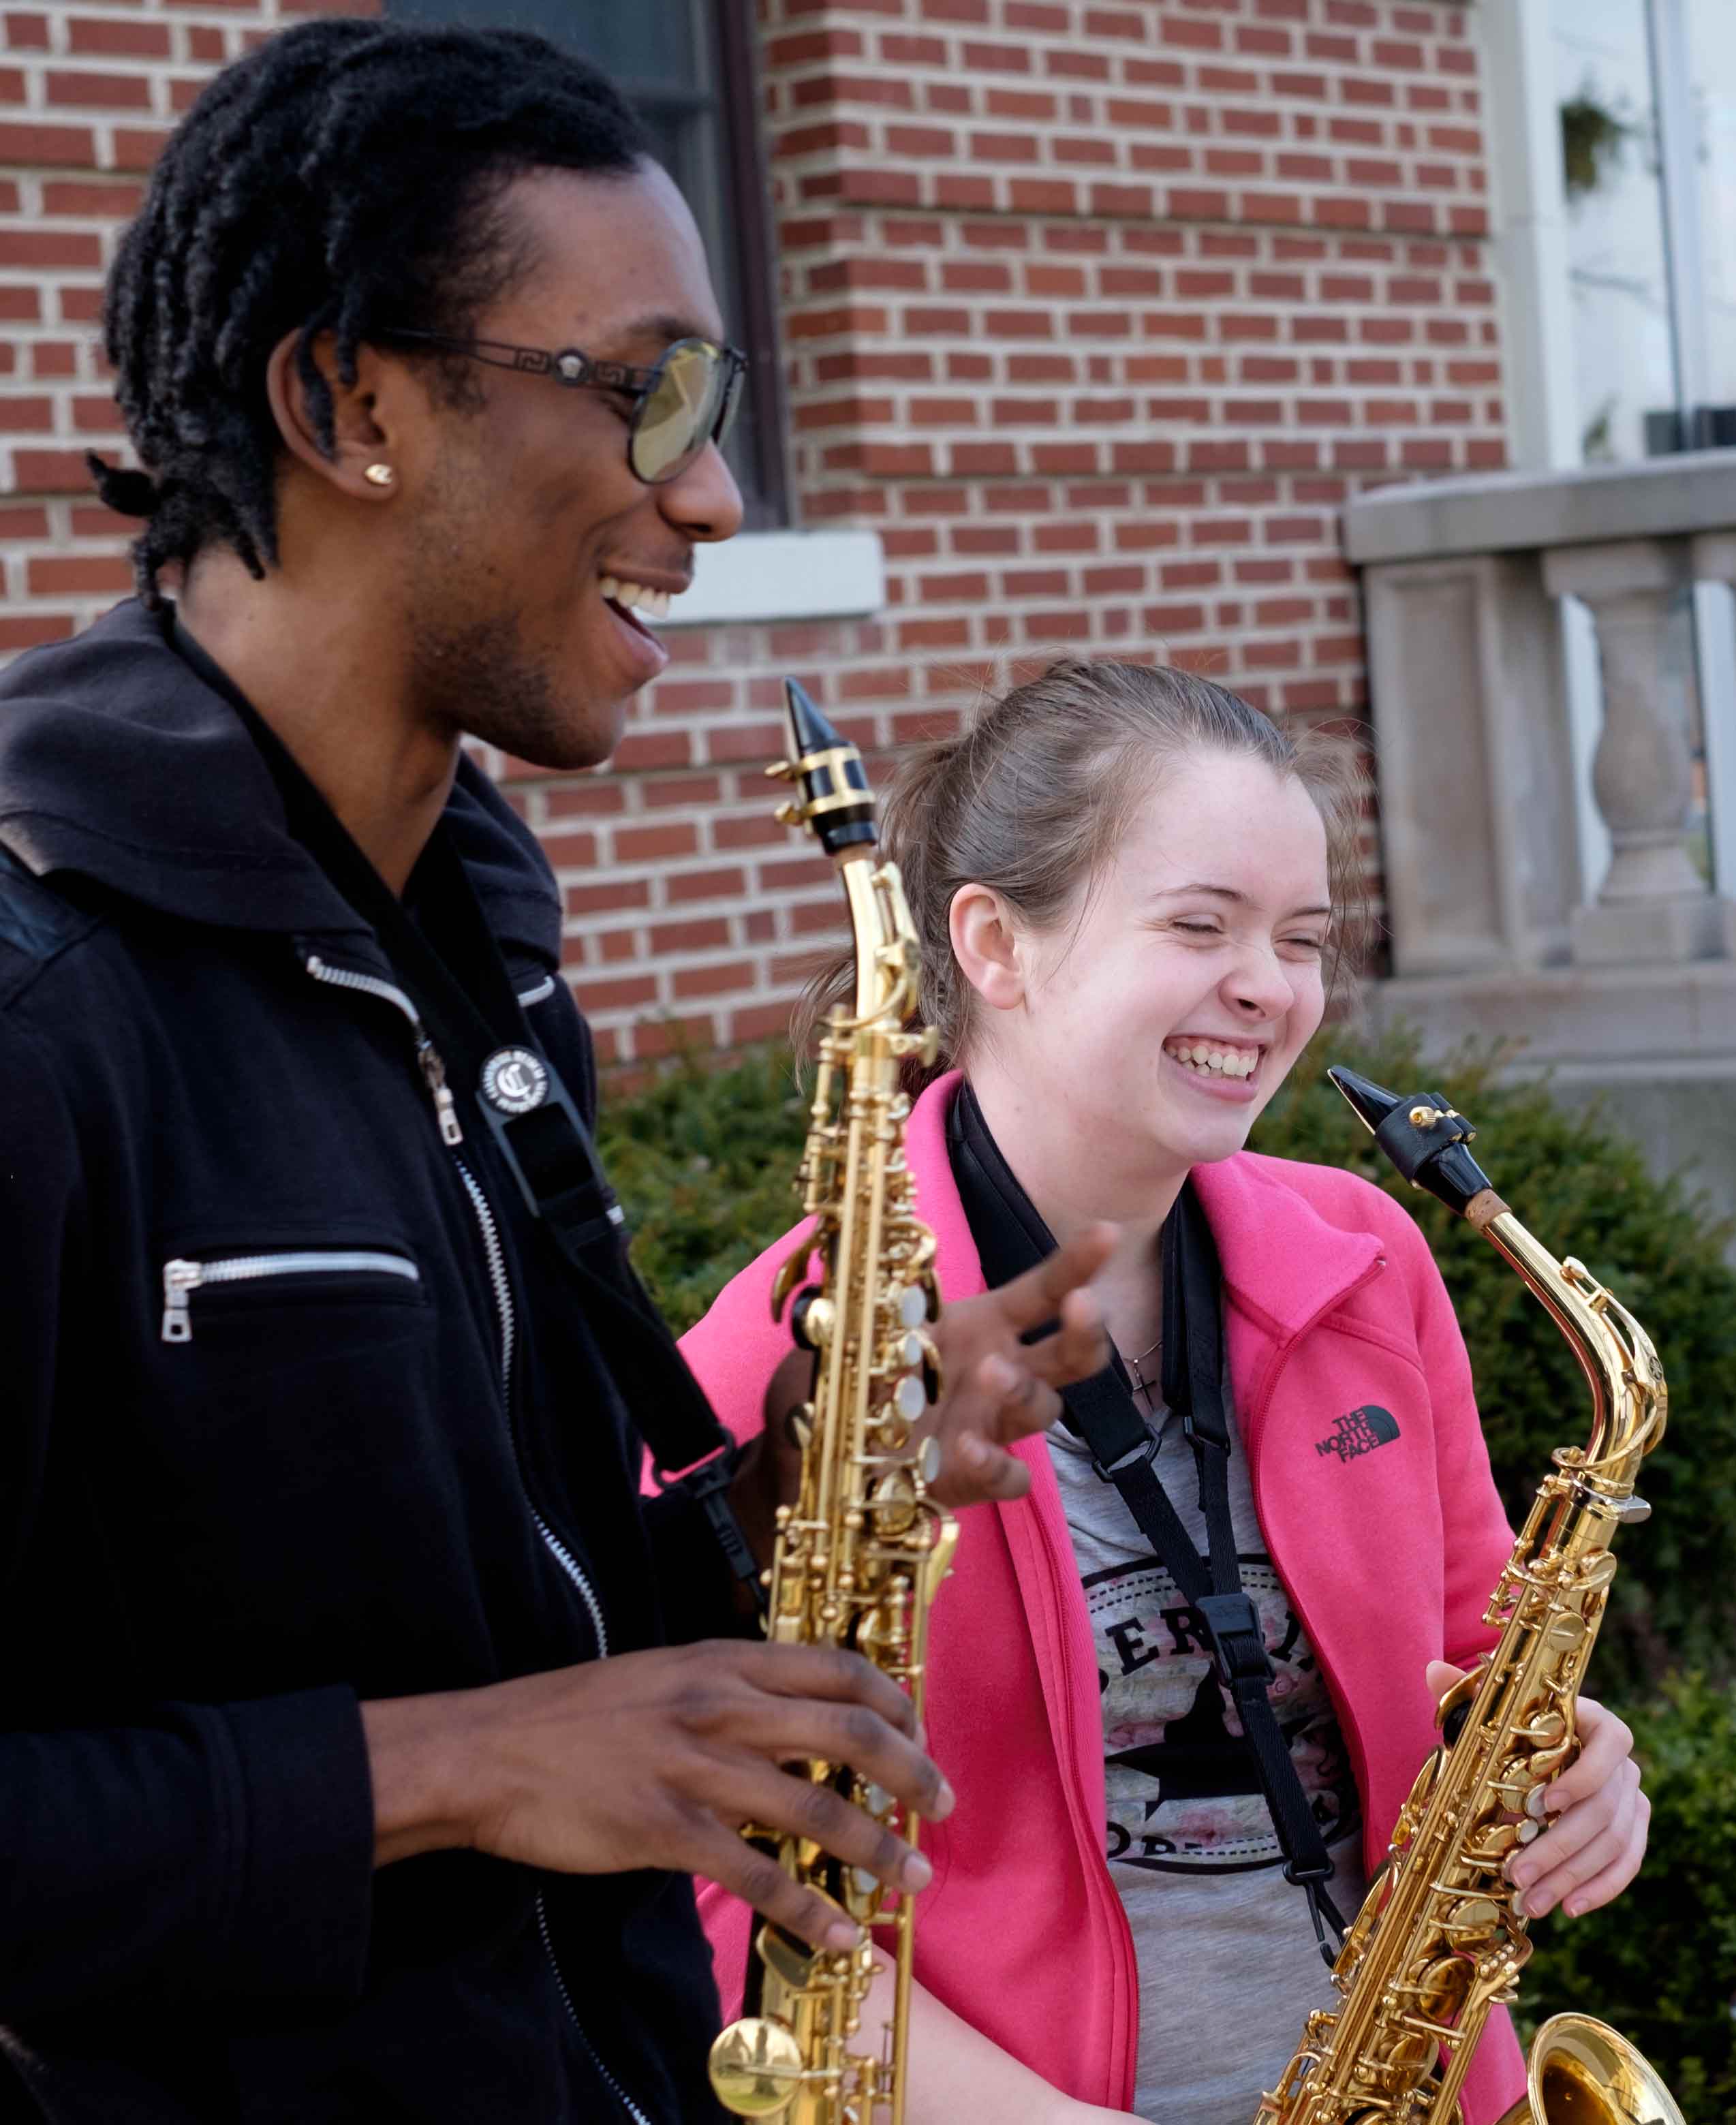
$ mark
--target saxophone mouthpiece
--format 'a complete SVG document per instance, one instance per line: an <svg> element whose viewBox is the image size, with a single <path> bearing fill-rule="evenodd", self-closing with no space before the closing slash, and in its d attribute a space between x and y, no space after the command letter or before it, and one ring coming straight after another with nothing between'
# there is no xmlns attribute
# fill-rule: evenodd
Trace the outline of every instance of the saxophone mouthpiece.
<svg viewBox="0 0 1736 2125"><path fill-rule="evenodd" d="M1477 1196L1490 1190L1491 1184L1466 1147L1476 1130L1440 1093L1428 1092L1402 1096L1350 1069L1335 1065L1326 1074L1375 1138L1376 1143L1402 1176L1414 1186L1427 1190L1460 1216Z"/></svg>
<svg viewBox="0 0 1736 2125"><path fill-rule="evenodd" d="M800 783L801 799L781 816L810 828L828 855L836 857L851 846L878 842L874 802L858 749L835 730L796 680L785 679L785 704L791 758L776 771Z"/></svg>

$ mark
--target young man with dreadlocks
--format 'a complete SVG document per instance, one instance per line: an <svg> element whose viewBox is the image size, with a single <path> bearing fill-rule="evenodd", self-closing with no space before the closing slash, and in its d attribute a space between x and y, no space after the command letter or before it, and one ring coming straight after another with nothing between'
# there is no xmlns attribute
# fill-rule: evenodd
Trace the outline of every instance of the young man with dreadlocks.
<svg viewBox="0 0 1736 2125"><path fill-rule="evenodd" d="M601 763L664 653L634 610L686 585L695 546L734 533L741 505L718 448L737 378L691 219L608 82L536 38L331 20L295 28L218 77L167 148L111 278L106 336L142 473L101 472L107 497L149 520L136 549L139 593L78 638L22 659L0 686L0 1554L12 1618L0 1749L0 2026L17 2113L78 2125L704 2118L716 2000L688 1876L705 1873L814 1939L840 1922L734 1835L744 1821L809 1831L848 1863L918 1888L927 1864L863 1815L781 1769L793 1758L844 1758L925 1814L951 1805L899 1691L863 1662L734 1635L752 1561L714 1491L637 1501L641 1435L675 1468L719 1435L629 1270L587 1133L595 1094L588 1038L558 970L562 905L535 841L460 749L466 732L551 771ZM1054 1383L1100 1360L1086 1279L1107 1245L1097 1234L1026 1288L941 1323L954 1388L938 1418L953 1496L1013 1496L1025 1473L1003 1445L1054 1411ZM778 1479L771 1456L719 1465L740 1518L763 1537ZM1064 1333L1026 1355L1018 1332L1061 1309Z"/></svg>

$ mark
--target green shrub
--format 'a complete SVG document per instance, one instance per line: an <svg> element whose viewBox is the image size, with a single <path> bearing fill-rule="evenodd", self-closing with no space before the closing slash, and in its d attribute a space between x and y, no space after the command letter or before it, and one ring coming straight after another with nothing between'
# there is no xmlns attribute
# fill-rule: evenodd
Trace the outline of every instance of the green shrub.
<svg viewBox="0 0 1736 2125"><path fill-rule="evenodd" d="M796 1083L787 1050L760 1051L725 1071L707 1070L696 1058L685 1058L649 1089L629 1100L603 1100L597 1145L634 1235L631 1251L638 1270L678 1334L700 1318L723 1285L794 1223L800 1209L793 1181L807 1124L807 1100Z"/></svg>
<svg viewBox="0 0 1736 2125"><path fill-rule="evenodd" d="M1653 1808L1650 1855L1642 1878L1614 1907L1578 1920L1545 1918L1521 1992L1530 2022L1565 2007L1600 2015L1636 2042L1670 2083L1688 2125L1727 2125L1736 2113L1736 1713L1728 1693L1736 1617L1736 1275L1721 1253L1724 1236L1677 1184L1652 1177L1637 1151L1592 1114L1558 1107L1544 1086L1498 1082L1493 1050L1426 1062L1403 1038L1368 1044L1331 1032L1316 1044L1255 1131L1256 1149L1355 1170L1388 1190L1416 1216L1441 1266L1469 1348L1497 1479L1511 1515L1521 1518L1555 1447L1586 1438L1589 1396L1564 1340L1519 1279L1480 1236L1395 1176L1322 1072L1339 1060L1399 1091L1440 1090L1478 1125L1477 1155L1518 1216L1557 1256L1576 1255L1642 1321L1659 1348L1674 1411L1667 1438L1647 1462L1642 1486L1653 1517L1621 1537L1611 1615L1592 1660L1590 1686L1633 1724ZM799 1209L791 1186L807 1115L786 1055L781 1049L715 1072L690 1059L636 1099L606 1104L601 1145L636 1233L634 1259L678 1329L696 1319L723 1284L790 1225Z"/></svg>
<svg viewBox="0 0 1736 2125"><path fill-rule="evenodd" d="M1595 2014L1637 2045L1668 2082L1689 2125L1724 2125L1736 2114L1736 1826L1731 1805L1732 1770L1736 1765L1736 1707L1729 1691L1696 1675L1672 1679L1653 1703L1630 1720L1653 1812L1645 1868L1616 1904L1576 1921L1551 1913L1535 1929L1539 1950L1521 1986L1526 2028L1563 2010Z"/></svg>

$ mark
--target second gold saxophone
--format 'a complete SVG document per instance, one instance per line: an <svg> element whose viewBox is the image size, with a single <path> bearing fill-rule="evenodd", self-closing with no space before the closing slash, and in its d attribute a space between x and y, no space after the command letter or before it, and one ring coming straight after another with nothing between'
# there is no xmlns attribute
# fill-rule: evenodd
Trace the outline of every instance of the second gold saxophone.
<svg viewBox="0 0 1736 2125"><path fill-rule="evenodd" d="M920 1428L940 1375L927 1326L938 1312L932 1234L916 1218L903 1145L908 1103L900 1087L900 1064L913 1054L933 1060L933 1033L908 1028L919 1000L920 955L898 869L879 859L873 802L858 752L833 731L798 684L786 683L791 756L771 770L799 787L779 817L811 831L837 867L848 898L856 967L854 1010L834 1009L821 1037L810 1129L797 1181L816 1227L786 1261L773 1291L774 1311L789 1303L795 1336L817 1356L796 1503L781 1509L770 1582L768 1633L774 1640L853 1648L901 1684L921 1709L929 1611L955 1544L955 1522L928 1497L937 1449ZM844 1951L815 1949L763 1920L756 1925L743 2016L721 2033L711 2052L711 2082L724 2107L739 2117L786 2118L791 2125L899 2125L903 2116L915 1905L834 1861L809 1841L751 1832L795 1878L838 1902L862 1928L859 1945ZM839 1765L809 1763L804 1771L916 1843L918 1826L884 1793ZM879 1965L871 1929L891 1930L893 2010L879 2049L864 2048L860 2025Z"/></svg>
<svg viewBox="0 0 1736 2125"><path fill-rule="evenodd" d="M1443 1741L1421 1770L1394 1831L1390 1853L1348 1933L1332 1974L1344 2004L1310 2016L1303 2044L1257 2113L1256 2125L1457 2125L1465 2078L1492 2009L1511 2001L1532 1945L1502 1868L1508 1856L1538 1834L1543 1790L1576 1755L1575 1704L1615 1572L1613 1534L1649 1513L1635 1491L1640 1463L1663 1435L1668 1397L1658 1355L1642 1327L1576 1260L1559 1261L1514 1218L1465 1148L1474 1131L1437 1093L1403 1099L1346 1069L1328 1073L1403 1176L1445 1202L1489 1240L1540 1301L1570 1345L1591 1392L1593 1416L1587 1444L1559 1449L1485 1613L1498 1642L1440 1702ZM1684 2125L1679 2109L1644 2059L1613 2030L1587 2016L1559 2014L1539 2030L1530 2056L1527 2093L1498 2125Z"/></svg>

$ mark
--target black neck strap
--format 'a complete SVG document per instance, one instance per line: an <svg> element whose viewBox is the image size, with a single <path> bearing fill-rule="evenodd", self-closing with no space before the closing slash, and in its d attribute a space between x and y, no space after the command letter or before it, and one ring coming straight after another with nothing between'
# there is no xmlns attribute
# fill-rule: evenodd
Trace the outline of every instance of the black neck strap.
<svg viewBox="0 0 1736 2125"><path fill-rule="evenodd" d="M1321 1953L1332 1964L1345 1926L1325 1887L1334 1870L1270 1700L1271 1668L1255 1605L1242 1583L1229 1497L1228 1468L1233 1444L1223 1394L1223 1346L1218 1257L1209 1227L1191 1182L1184 1185L1161 1236L1163 1306L1163 1393L1169 1411L1180 1416L1196 1461L1208 1541L1205 1558L1196 1548L1154 1470L1158 1439L1137 1404L1119 1355L1106 1370L1064 1389L1065 1423L1091 1450L1098 1477L1113 1484L1147 1540L1197 1616L1222 1684L1230 1692L1283 1854L1286 1878L1304 1888ZM965 1209L989 1286L1007 1282L1054 1251L1054 1240L1001 1154L969 1085L961 1085L949 1118L949 1147Z"/></svg>
<svg viewBox="0 0 1736 2125"><path fill-rule="evenodd" d="M437 825L412 876L411 888L432 931L448 938L475 987L474 996L393 893L272 728L183 629L176 645L242 717L280 791L290 828L356 913L369 925L399 981L410 995L449 1073L485 1124L536 1225L556 1249L586 1301L587 1319L616 1377L637 1383L629 1408L663 1485L675 1470L691 1470L682 1484L701 1503L731 1569L764 1604L758 1567L727 1500L739 1451L711 1409L630 1262L622 1219L587 1127L557 1073L538 1048L474 888L442 825ZM488 1096L491 1067L515 1054L531 1058L537 1067L521 1079L538 1096L521 1112Z"/></svg>

